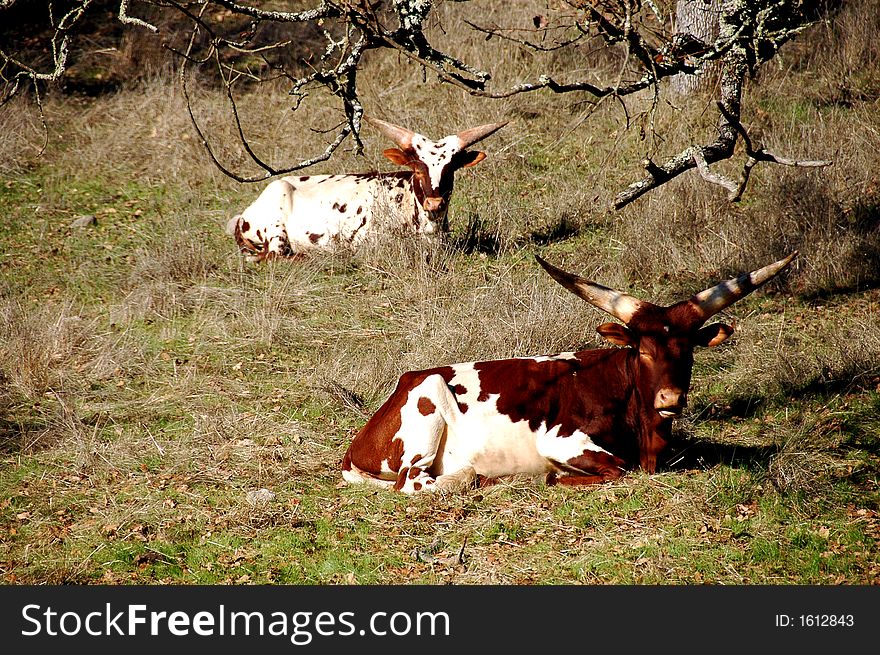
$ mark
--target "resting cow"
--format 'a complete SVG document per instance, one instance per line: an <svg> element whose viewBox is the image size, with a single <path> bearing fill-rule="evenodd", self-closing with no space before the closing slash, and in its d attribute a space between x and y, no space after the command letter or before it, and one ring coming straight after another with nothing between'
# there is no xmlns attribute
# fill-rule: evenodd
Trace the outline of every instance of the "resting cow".
<svg viewBox="0 0 880 655"><path fill-rule="evenodd" d="M686 407L696 346L717 346L732 334L733 328L720 322L704 326L708 319L778 275L797 256L796 252L777 262L721 283L670 306L661 307L563 271L538 258L544 269L565 288L624 323L603 323L596 330L616 347L541 356L457 364L403 374L392 394L354 438L342 462L342 477L349 482L369 482L407 493L460 487L482 477L490 479L517 474L546 475L548 483L583 485L613 480L637 466L650 473L656 472L658 457L670 439L673 421Z"/></svg>
<svg viewBox="0 0 880 655"><path fill-rule="evenodd" d="M447 212L456 170L475 165L487 157L484 152L466 149L502 128L506 123L489 124L463 131L434 142L419 134L383 121L364 117L399 147L385 150L384 155L394 163L412 169L407 171L283 177L272 181L252 204L229 222L227 231L234 235L241 251L253 261L283 257L294 257L316 249L330 250L341 245L357 245L378 234L400 232L433 237L448 231Z"/></svg>

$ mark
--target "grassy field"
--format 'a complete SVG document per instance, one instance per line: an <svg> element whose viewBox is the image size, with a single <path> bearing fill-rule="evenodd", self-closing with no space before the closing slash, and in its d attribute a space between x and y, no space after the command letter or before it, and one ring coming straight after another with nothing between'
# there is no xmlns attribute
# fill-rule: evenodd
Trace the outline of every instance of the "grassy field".
<svg viewBox="0 0 880 655"><path fill-rule="evenodd" d="M880 27L871 2L849 2L844 13L794 42L747 87L745 118L773 150L794 157L834 159L827 170L758 166L744 200L734 206L693 172L617 213L607 209L613 195L638 177L646 148L673 155L690 138L711 141L714 117L710 98L658 108L654 146L622 128L623 112L610 104L587 116L579 98L539 95L493 104L429 82L392 57L363 79L366 110L436 138L473 125L510 119L512 124L483 143L488 159L458 176L450 214L452 237L426 261L419 247L404 241L294 262L246 263L222 228L260 189L232 182L213 167L190 127L179 88L171 81L147 80L92 99L54 94L45 101L51 139L43 153L39 116L26 98L0 108L0 490L0 579L7 584L190 584L303 583L326 584L870 584L880 575L880 49L869 31ZM658 303L672 302L732 275L776 260L796 248L802 252L790 274L728 309L721 318L737 327L733 338L717 349L698 351L689 410L676 429L679 440L660 474L631 473L616 483L571 490L524 478L461 494L408 497L340 482L339 463L351 438L406 370L461 361L548 353L601 345L594 328L607 318L566 292L541 271L533 255ZM300 110L291 121L284 87L241 100L255 146L271 161L290 161L325 147L309 126L326 120L325 109ZM206 88L198 94L197 110L213 128L221 157L244 168L222 99ZM347 151L309 172L385 169L382 137L365 129L365 155ZM96 217L92 226L70 226L85 214Z"/></svg>

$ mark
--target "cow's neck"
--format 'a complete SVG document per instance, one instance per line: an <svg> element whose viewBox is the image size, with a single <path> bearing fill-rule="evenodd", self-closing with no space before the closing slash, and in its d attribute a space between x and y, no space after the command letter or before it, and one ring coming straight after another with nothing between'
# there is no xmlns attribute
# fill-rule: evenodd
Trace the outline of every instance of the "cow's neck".
<svg viewBox="0 0 880 655"><path fill-rule="evenodd" d="M665 448L671 437L672 425L672 418L661 418L654 407L655 399L653 394L648 397L640 391L640 369L639 354L637 350L632 348L627 348L628 383L630 387L630 392L627 415L630 422L630 427L636 438L638 444L639 464L645 470L652 473L656 470L658 456Z"/></svg>
<svg viewBox="0 0 880 655"><path fill-rule="evenodd" d="M599 445L628 460L636 458L636 436L632 413L634 387L632 383L632 376L629 354L630 348L606 348L577 352L580 366L574 379L574 390L578 401L571 412L581 424L576 426L588 434ZM623 442L624 447L621 452L617 452Z"/></svg>
<svg viewBox="0 0 880 655"><path fill-rule="evenodd" d="M407 180L403 190L409 198L398 204L395 209L400 212L399 218L401 222L414 228L418 232L422 232L428 224L433 223L439 227L441 231L448 231L447 219L448 205L452 191L451 187L442 193L445 205L442 211L435 213L432 217L424 208L425 194L415 178L415 171L396 171L381 174L388 179L401 180Z"/></svg>

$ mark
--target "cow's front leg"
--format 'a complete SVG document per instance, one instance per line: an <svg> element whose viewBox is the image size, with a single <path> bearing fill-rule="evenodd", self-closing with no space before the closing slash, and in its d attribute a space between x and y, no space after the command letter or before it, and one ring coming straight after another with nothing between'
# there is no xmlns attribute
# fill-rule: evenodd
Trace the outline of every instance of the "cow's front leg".
<svg viewBox="0 0 880 655"><path fill-rule="evenodd" d="M624 473L626 469L624 460L606 452L586 451L579 457L570 459L565 463L564 470L558 474L551 473L547 477L547 483L551 485L556 483L569 486L599 484L620 478Z"/></svg>
<svg viewBox="0 0 880 655"><path fill-rule="evenodd" d="M547 484L580 485L596 484L620 478L626 470L625 461L596 445L589 436L578 430L567 436L558 434L558 430L551 430L537 439L536 444L539 453L550 461L556 469L547 475Z"/></svg>
<svg viewBox="0 0 880 655"><path fill-rule="evenodd" d="M640 446L640 467L647 472L652 474L656 472L658 456L666 450L668 442L668 439L661 435L655 433L643 443Z"/></svg>
<svg viewBox="0 0 880 655"><path fill-rule="evenodd" d="M452 473L444 474L437 477L434 486L435 490L447 492L461 492L478 486L479 477L473 466L467 466Z"/></svg>

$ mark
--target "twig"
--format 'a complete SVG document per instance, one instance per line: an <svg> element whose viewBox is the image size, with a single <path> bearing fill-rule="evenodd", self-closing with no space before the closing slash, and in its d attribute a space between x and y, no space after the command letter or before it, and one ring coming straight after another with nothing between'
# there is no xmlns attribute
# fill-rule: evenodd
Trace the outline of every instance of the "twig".
<svg viewBox="0 0 880 655"><path fill-rule="evenodd" d="M187 64L193 60L191 53L198 27L191 36L190 43L184 54L184 62L180 70L179 76L187 110L194 128L202 144L215 166L223 173L236 181L244 183L262 181L277 175L282 175L299 170L329 159L335 151L352 132L353 119L342 127L336 137L321 154L293 165L280 168L276 168L263 161L252 149L243 129L237 110L237 106L227 83L227 97L231 104L233 115L238 131L240 142L251 159L264 170L264 174L247 177L237 174L227 167L219 160L195 115L187 82L188 78L188 71ZM357 124L361 115L357 113Z"/></svg>
<svg viewBox="0 0 880 655"><path fill-rule="evenodd" d="M737 183L718 173L711 171L708 164L699 148L693 148L693 156L697 169L702 177L709 182L723 187L728 190L731 195L736 194L739 188Z"/></svg>
<svg viewBox="0 0 880 655"><path fill-rule="evenodd" d="M118 16L121 23L138 26L148 29L154 33L158 33L158 28L155 26L139 18L128 16L128 10L129 0L120 0Z"/></svg>
<svg viewBox="0 0 880 655"><path fill-rule="evenodd" d="M730 113L722 103L718 102L717 107L728 122L742 138L747 158L737 185L723 176L713 175L717 179L725 180L723 185L730 191L729 198L730 202L737 202L741 199L750 178L752 168L760 161L768 162L795 167L825 167L833 164L833 160L797 160L777 155L760 146L756 148L748 132L739 120Z"/></svg>
<svg viewBox="0 0 880 655"><path fill-rule="evenodd" d="M648 173L647 177L632 184L616 196L613 205L615 209L620 209L649 191L660 186L691 168L696 167L703 178L708 182L724 187L728 192L728 201L735 202L741 200L749 181L752 168L759 162L767 162L796 167L825 167L833 164L833 160L798 160L777 155L760 146L756 147L738 117L721 102L716 103L723 119L722 126L726 124L734 131L731 137L722 132L718 141L705 146L691 146L669 160L666 164L659 166L647 159L643 163ZM731 157L737 136L741 136L747 157L738 181L734 181L727 177L710 170L709 165Z"/></svg>
<svg viewBox="0 0 880 655"><path fill-rule="evenodd" d="M833 160L797 160L777 155L769 151L762 147L755 148L747 131L740 121L729 112L721 102L716 103L719 110L727 120L736 130L743 139L745 150L748 156L758 161L766 161L783 165L798 167L825 167L833 164Z"/></svg>

